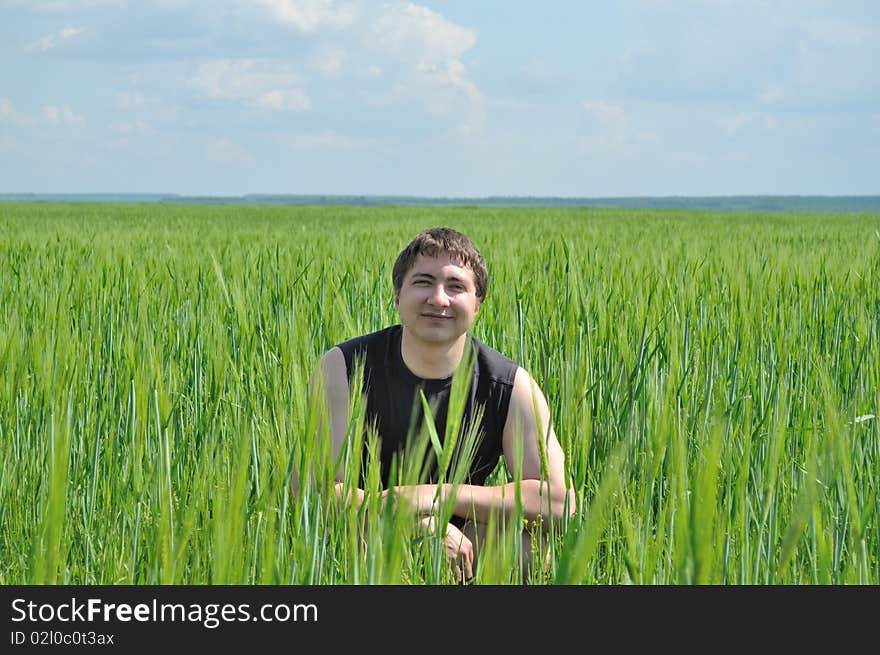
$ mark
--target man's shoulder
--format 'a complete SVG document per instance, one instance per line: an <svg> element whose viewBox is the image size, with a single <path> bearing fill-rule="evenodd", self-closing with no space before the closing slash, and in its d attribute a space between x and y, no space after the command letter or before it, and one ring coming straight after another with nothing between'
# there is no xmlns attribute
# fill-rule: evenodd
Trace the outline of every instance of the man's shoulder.
<svg viewBox="0 0 880 655"><path fill-rule="evenodd" d="M486 344L475 337L472 337L477 349L477 357L480 363L480 368L481 374L486 374L492 381L512 387L514 383L517 372L520 367L516 362L497 350Z"/></svg>
<svg viewBox="0 0 880 655"><path fill-rule="evenodd" d="M377 366L387 361L389 354L394 346L395 341L400 339L401 325L393 325L383 329L349 339L338 344L334 347L339 349L343 355L348 375L352 374L357 367L357 362L362 360L366 367Z"/></svg>
<svg viewBox="0 0 880 655"><path fill-rule="evenodd" d="M345 354L351 353L375 346L379 346L383 345L400 330L400 325L393 325L380 330L351 338L340 343L335 346Z"/></svg>

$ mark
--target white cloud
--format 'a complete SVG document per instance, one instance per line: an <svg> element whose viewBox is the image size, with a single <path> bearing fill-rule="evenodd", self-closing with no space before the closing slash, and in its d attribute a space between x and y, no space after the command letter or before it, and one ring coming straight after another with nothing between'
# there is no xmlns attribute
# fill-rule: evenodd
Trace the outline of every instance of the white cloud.
<svg viewBox="0 0 880 655"><path fill-rule="evenodd" d="M478 100L480 95L475 85L467 78L465 65L460 60L461 56L475 44L478 36L477 31L459 26L430 9L407 2L385 4L382 13L369 25L364 35L364 43L367 48L391 56L397 63L411 66L419 79L441 87L456 87L472 100Z"/></svg>
<svg viewBox="0 0 880 655"><path fill-rule="evenodd" d="M421 7L409 2L397 2L384 5L382 13L372 22L366 35L368 47L395 54L409 55L416 54L418 58L418 64L457 59L476 44L478 34L476 30L462 27L448 20L438 13L425 7Z"/></svg>
<svg viewBox="0 0 880 655"><path fill-rule="evenodd" d="M346 60L356 61L361 77L370 87L347 86L345 92L350 102L365 101L378 105L421 103L431 114L455 117L461 131L470 134L480 131L484 118L483 97L475 82L471 79L462 57L477 41L478 31L458 25L431 9L399 0L381 4L355 0L336 2L329 0L264 0L258 5L282 26L294 29L315 42L310 55L293 63L267 59L227 59L202 62L188 82L204 97L274 110L304 110L313 106L302 73L308 71L328 77L341 76Z"/></svg>
<svg viewBox="0 0 880 655"><path fill-rule="evenodd" d="M325 48L318 52L312 59L312 67L322 74L328 76L334 76L339 74L346 57L346 53L344 49L338 48Z"/></svg>
<svg viewBox="0 0 880 655"><path fill-rule="evenodd" d="M50 105L43 107L43 117L49 125L57 126L61 125L81 128L85 126L86 122L83 116L74 112L67 104L60 107Z"/></svg>
<svg viewBox="0 0 880 655"><path fill-rule="evenodd" d="M357 61L358 75L373 87L353 91L373 106L418 102L435 115L455 113L470 132L480 127L484 115L482 94L470 76L462 58L477 42L478 30L459 25L433 10L404 0L393 0L382 3L353 0L338 2L331 0L262 0L261 5L283 26L289 26L311 37L316 43L310 68L328 76L340 75L343 61ZM345 43L344 49L338 44L341 38Z"/></svg>
<svg viewBox="0 0 880 655"><path fill-rule="evenodd" d="M779 119L775 116L771 114L763 112L741 112L733 116L719 118L717 122L730 136L734 136L742 130L756 126L765 130L772 130L776 129L779 123Z"/></svg>
<svg viewBox="0 0 880 655"><path fill-rule="evenodd" d="M273 89L262 94L256 101L257 106L275 110L299 110L308 109L311 105L310 100L303 90L299 89L291 89L287 90L277 89Z"/></svg>
<svg viewBox="0 0 880 655"><path fill-rule="evenodd" d="M588 99L581 102L583 109L587 111L592 120L584 124L584 132L575 139L581 153L593 156L613 157L616 161L636 158L640 152L654 148L662 142L661 133L657 131L658 123L651 121L651 112L634 104L628 108L602 100Z"/></svg>
<svg viewBox="0 0 880 655"><path fill-rule="evenodd" d="M479 88L470 78L461 57L477 43L478 34L476 30L460 26L436 12L409 2L384 3L378 16L372 18L362 37L365 49L379 57L387 87L391 89L389 102L418 100L434 115L458 115L457 133L465 137L482 132L485 117L484 100Z"/></svg>
<svg viewBox="0 0 880 655"><path fill-rule="evenodd" d="M117 107L128 110L135 110L143 108L150 104L150 100L140 92L123 91L116 94L115 101Z"/></svg>
<svg viewBox="0 0 880 655"><path fill-rule="evenodd" d="M337 30L345 29L353 23L358 13L356 5L349 3L332 0L261 0L261 4L265 6L278 21L284 24L289 25L304 33L313 33L325 27Z"/></svg>
<svg viewBox="0 0 880 655"><path fill-rule="evenodd" d="M10 120L16 115L12 102L5 98L0 98L0 121Z"/></svg>
<svg viewBox="0 0 880 655"><path fill-rule="evenodd" d="M10 100L6 98L0 98L0 123L4 123L21 128L33 128L48 120L48 117L44 111L43 117L35 117L29 114L18 111ZM56 117L59 123L63 114L57 108L53 108Z"/></svg>
<svg viewBox="0 0 880 655"><path fill-rule="evenodd" d="M779 83L771 83L758 94L758 99L763 103L771 104L781 102L786 99L786 91Z"/></svg>
<svg viewBox="0 0 880 655"><path fill-rule="evenodd" d="M66 26L58 31L45 36L39 39L27 47L28 52L36 50L44 52L55 48L76 36L85 32L85 28L73 26Z"/></svg>
<svg viewBox="0 0 880 655"><path fill-rule="evenodd" d="M583 108L600 121L604 123L614 122L618 122L626 118L626 113L623 107L617 105L613 105L600 100L584 100L582 103Z"/></svg>
<svg viewBox="0 0 880 655"><path fill-rule="evenodd" d="M115 105L119 108L131 112L135 112L154 120L165 121L174 121L178 115L178 107L167 103L157 97L145 95L139 91L121 91L116 94L115 99Z"/></svg>
<svg viewBox="0 0 880 655"><path fill-rule="evenodd" d="M437 63L420 63L417 70L438 87L454 87L460 90L469 99L475 102L481 102L481 95L475 84L467 78L465 66L461 61L455 59Z"/></svg>
<svg viewBox="0 0 880 655"><path fill-rule="evenodd" d="M212 99L239 102L246 105L278 110L296 110L307 109L310 105L309 97L301 87L301 81L298 75L291 70L287 64L271 60L239 59L210 60L198 64L190 83L200 95Z"/></svg>
<svg viewBox="0 0 880 655"><path fill-rule="evenodd" d="M77 127L84 127L86 123L85 119L82 115L74 113L69 106L66 105L62 107L62 119L65 125L71 125Z"/></svg>
<svg viewBox="0 0 880 655"><path fill-rule="evenodd" d="M718 119L719 124L729 135L733 136L743 128L754 122L754 114L742 112L731 117Z"/></svg>

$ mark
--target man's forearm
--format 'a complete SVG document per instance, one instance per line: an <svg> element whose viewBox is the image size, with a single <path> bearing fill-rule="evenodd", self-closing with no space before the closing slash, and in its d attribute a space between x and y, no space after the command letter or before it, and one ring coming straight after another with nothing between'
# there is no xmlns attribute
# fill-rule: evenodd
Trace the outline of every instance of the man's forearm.
<svg viewBox="0 0 880 655"><path fill-rule="evenodd" d="M364 490L356 487L350 487L346 489L345 483L340 482L336 482L334 488L337 502L339 509L343 509L349 506L353 505L356 510L359 510L365 499L365 494Z"/></svg>
<svg viewBox="0 0 880 655"><path fill-rule="evenodd" d="M537 521L541 519L545 524L551 521L560 521L566 516L574 513L574 494L562 488L554 488L546 481L527 479L522 481L493 486L461 485L456 489L453 513L458 516L484 523L488 522L490 516L500 514L508 518L516 518L521 508L523 518L529 521ZM519 500L517 496L517 487L519 487Z"/></svg>
<svg viewBox="0 0 880 655"><path fill-rule="evenodd" d="M436 485L428 484L394 487L393 495L405 499L417 513L426 516L435 514L441 505L450 500L453 504L452 514L486 524L492 514L500 514L512 519L517 517L521 506L523 518L533 522L541 518L545 522L561 520L566 514L571 515L574 511L574 494L558 486L554 488L547 481L529 479L496 486L461 485L454 489L451 484ZM519 486L519 500L517 496L517 486Z"/></svg>

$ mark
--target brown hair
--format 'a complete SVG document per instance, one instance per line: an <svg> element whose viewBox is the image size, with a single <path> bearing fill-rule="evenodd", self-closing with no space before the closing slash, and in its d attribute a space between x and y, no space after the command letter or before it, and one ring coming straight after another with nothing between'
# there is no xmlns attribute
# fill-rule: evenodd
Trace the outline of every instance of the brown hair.
<svg viewBox="0 0 880 655"><path fill-rule="evenodd" d="M485 299L488 282L488 275L484 258L467 236L449 228L440 227L425 230L415 236L398 256L392 269L392 279L395 293L400 291L405 275L411 268L419 255L434 257L441 253L446 253L452 262L459 266L469 268L473 271L477 298Z"/></svg>

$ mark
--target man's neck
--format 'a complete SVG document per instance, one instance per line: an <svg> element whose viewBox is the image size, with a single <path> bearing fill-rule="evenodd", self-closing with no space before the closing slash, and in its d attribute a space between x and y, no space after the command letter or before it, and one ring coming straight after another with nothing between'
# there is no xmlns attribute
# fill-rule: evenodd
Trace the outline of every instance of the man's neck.
<svg viewBox="0 0 880 655"><path fill-rule="evenodd" d="M467 337L466 333L453 343L441 343L425 342L417 339L404 326L402 331L401 354L404 363L413 374L423 379L441 379L451 376L461 361Z"/></svg>

